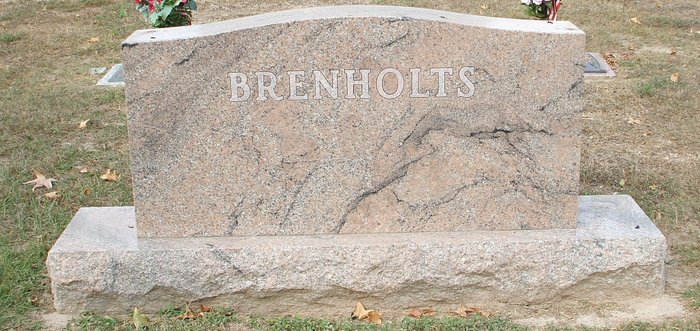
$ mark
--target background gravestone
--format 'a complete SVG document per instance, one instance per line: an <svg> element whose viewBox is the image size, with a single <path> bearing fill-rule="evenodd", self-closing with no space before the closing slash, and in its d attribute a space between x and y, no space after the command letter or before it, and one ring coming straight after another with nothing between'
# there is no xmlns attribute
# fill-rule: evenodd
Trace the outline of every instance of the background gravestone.
<svg viewBox="0 0 700 331"><path fill-rule="evenodd" d="M396 17L396 8L355 8L347 12L326 8L315 9L312 15L265 16L184 29L135 32L124 44L132 169L139 237L165 237L361 233L570 228L576 227L579 168L584 34L569 22L527 22L407 9L408 16Z"/></svg>
<svg viewBox="0 0 700 331"><path fill-rule="evenodd" d="M446 312L464 302L489 308L496 304L530 305L551 300L596 300L661 294L664 286L665 238L629 196L577 196L584 34L571 24L487 18L424 9L374 6L348 6L287 11L194 27L137 31L123 43L135 207L81 208L49 253L47 261L57 311L74 313L87 310L122 313L136 306L152 312L183 302L235 307L240 313L345 316L357 300L388 312L429 305Z"/></svg>

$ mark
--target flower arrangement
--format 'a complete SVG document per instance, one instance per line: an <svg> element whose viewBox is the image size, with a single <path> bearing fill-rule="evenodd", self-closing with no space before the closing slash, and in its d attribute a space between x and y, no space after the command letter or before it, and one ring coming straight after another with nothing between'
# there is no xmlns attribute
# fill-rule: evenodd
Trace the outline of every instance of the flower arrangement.
<svg viewBox="0 0 700 331"><path fill-rule="evenodd" d="M143 14L152 27L157 28L191 25L192 19L192 11L196 10L197 8L195 0L135 0L137 5L136 8L143 13Z"/></svg>
<svg viewBox="0 0 700 331"><path fill-rule="evenodd" d="M558 12L562 4L560 0L521 0L522 4L527 6L526 11L528 15L543 19L547 18L550 23L557 20Z"/></svg>

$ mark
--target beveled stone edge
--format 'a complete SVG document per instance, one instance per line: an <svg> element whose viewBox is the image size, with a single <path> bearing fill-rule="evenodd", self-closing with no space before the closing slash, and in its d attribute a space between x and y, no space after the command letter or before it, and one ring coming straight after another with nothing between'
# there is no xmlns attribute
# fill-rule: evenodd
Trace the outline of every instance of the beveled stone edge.
<svg viewBox="0 0 700 331"><path fill-rule="evenodd" d="M349 18L393 18L399 20L413 19L448 23L481 28L521 32L584 35L583 31L570 22L566 21L556 21L551 23L541 20L527 20L479 16L429 9L409 7L368 5L348 5L344 6L314 7L274 12L206 24L160 29L150 29L138 30L133 33L122 43L122 47L129 47L144 43L191 39L192 38L210 36L236 31L272 25L313 20Z"/></svg>
<svg viewBox="0 0 700 331"><path fill-rule="evenodd" d="M490 230L483 230L459 232L427 232L336 234L214 237L137 238L135 211L133 206L121 207L82 207L49 252L75 251L77 241L83 244L82 248L96 251L152 249L177 249L180 242L192 245L215 242L221 247L265 246L279 244L299 246L322 246L355 245L364 241L373 243L400 244L414 241L417 234L426 239L444 243L483 240L487 238L517 242L536 240L547 240L552 238L584 240L588 239L649 238L664 238L663 234L629 195L598 195L594 196L579 196L578 202L579 208L577 228L573 229ZM103 225L99 232L86 232L88 220L104 218L105 213L111 218L120 220ZM120 233L121 238L105 237L105 234ZM93 236L96 240L91 242L87 240ZM115 244L110 247L107 242Z"/></svg>

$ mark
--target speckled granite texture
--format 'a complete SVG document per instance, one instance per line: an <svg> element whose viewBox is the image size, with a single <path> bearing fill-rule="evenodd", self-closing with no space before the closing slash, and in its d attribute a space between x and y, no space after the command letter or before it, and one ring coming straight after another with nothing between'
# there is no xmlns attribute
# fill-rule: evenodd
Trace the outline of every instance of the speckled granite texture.
<svg viewBox="0 0 700 331"><path fill-rule="evenodd" d="M137 31L123 43L130 146L138 236L145 237L176 237L374 233L523 229L574 228L576 223L582 101L582 71L585 35L569 22L524 21L481 17L415 8L365 6L294 10L188 28Z"/></svg>
<svg viewBox="0 0 700 331"><path fill-rule="evenodd" d="M406 233L293 236L183 238L137 238L133 207L82 208L49 253L47 262L57 311L63 313L76 313L88 310L125 313L137 306L148 312L155 312L169 305L188 302L231 307L245 314L323 316L347 316L357 300L385 312L398 311L404 315L409 308L433 306L438 309L453 309L461 303L488 307L495 303L530 304L563 299L602 301L661 294L664 288L665 238L629 196L581 196L577 229Z"/></svg>

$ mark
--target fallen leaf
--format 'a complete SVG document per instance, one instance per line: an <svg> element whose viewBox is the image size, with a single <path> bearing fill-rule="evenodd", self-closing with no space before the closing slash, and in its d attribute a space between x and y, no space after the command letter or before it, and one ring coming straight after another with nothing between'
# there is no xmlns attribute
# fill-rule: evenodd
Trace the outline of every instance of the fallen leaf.
<svg viewBox="0 0 700 331"><path fill-rule="evenodd" d="M81 168L79 170L80 173L87 173L88 171L89 170L85 167Z"/></svg>
<svg viewBox="0 0 700 331"><path fill-rule="evenodd" d="M605 51L602 55L604 59L608 64L611 68L615 69L617 67L618 63L617 57L612 53L606 52Z"/></svg>
<svg viewBox="0 0 700 331"><path fill-rule="evenodd" d="M197 318L198 316L194 314L194 313L189 306L189 303L186 307L185 312L182 314L175 317L175 319L178 319L183 320L188 319L192 320Z"/></svg>
<svg viewBox="0 0 700 331"><path fill-rule="evenodd" d="M629 116L626 122L629 124L641 124L641 121L630 116L630 118Z"/></svg>
<svg viewBox="0 0 700 331"><path fill-rule="evenodd" d="M46 193L45 192L44 197L51 199L56 199L60 197L61 196L59 192L57 191L51 191L53 192Z"/></svg>
<svg viewBox="0 0 700 331"><path fill-rule="evenodd" d="M430 317L434 316L437 312L432 308L422 309L414 308L409 314L409 316L416 318L426 317Z"/></svg>
<svg viewBox="0 0 700 331"><path fill-rule="evenodd" d="M36 178L36 179L23 183L26 184L34 184L32 191L33 191L37 188L45 187L50 189L53 187L52 182L58 181L56 179L52 178L48 178L48 179L42 174L35 170L34 174Z"/></svg>
<svg viewBox="0 0 700 331"><path fill-rule="evenodd" d="M200 311L203 312L210 312L212 311L212 307L209 307L202 304L200 304Z"/></svg>
<svg viewBox="0 0 700 331"><path fill-rule="evenodd" d="M466 307L462 304L460 304L460 307L456 310L452 312L462 317L467 317L471 314L480 314L485 317L487 317L491 316L491 313L487 311L481 310L480 308L476 307Z"/></svg>
<svg viewBox="0 0 700 331"><path fill-rule="evenodd" d="M672 48L670 54L671 55L675 55L677 54L677 50L674 48Z"/></svg>
<svg viewBox="0 0 700 331"><path fill-rule="evenodd" d="M378 325L381 325L382 322L381 317L381 313L377 311L373 310L369 310L368 312L367 310L367 317L368 321L374 323Z"/></svg>
<svg viewBox="0 0 700 331"><path fill-rule="evenodd" d="M81 121L79 125L79 129L83 129L87 127L87 123L91 120L90 119L86 119L88 120Z"/></svg>
<svg viewBox="0 0 700 331"><path fill-rule="evenodd" d="M478 310L474 307L466 307L462 304L460 304L460 307L456 310L452 312L462 317L466 317L470 314L474 313Z"/></svg>
<svg viewBox="0 0 700 331"><path fill-rule="evenodd" d="M91 195L92 191L93 190L89 187L88 187L83 190L83 194L86 196Z"/></svg>
<svg viewBox="0 0 700 331"><path fill-rule="evenodd" d="M619 184L620 187L624 187L625 185L625 180L624 178L620 180L618 184Z"/></svg>
<svg viewBox="0 0 700 331"><path fill-rule="evenodd" d="M633 23L641 25L641 23L637 17L632 17L634 18L630 18L629 21Z"/></svg>
<svg viewBox="0 0 700 331"><path fill-rule="evenodd" d="M106 181L110 181L115 182L118 180L119 176L116 172L110 169L107 169L107 170L104 174L100 176L100 178Z"/></svg>
<svg viewBox="0 0 700 331"><path fill-rule="evenodd" d="M143 327L147 327L151 324L149 318L139 312L137 307L134 308L133 317L132 315L134 325L137 330L141 329Z"/></svg>
<svg viewBox="0 0 700 331"><path fill-rule="evenodd" d="M421 310L416 308L415 308L409 312L409 316L416 318L420 318L422 315Z"/></svg>
<svg viewBox="0 0 700 331"><path fill-rule="evenodd" d="M351 317L353 319L357 319L362 320L367 318L368 314L361 302L358 301L356 305L355 310L352 312Z"/></svg>
<svg viewBox="0 0 700 331"><path fill-rule="evenodd" d="M680 75L677 71L676 73L673 73L670 78L673 83L674 81L674 83L679 81Z"/></svg>
<svg viewBox="0 0 700 331"><path fill-rule="evenodd" d="M100 38L98 37L93 37L88 40L92 43L94 43L99 42Z"/></svg>

